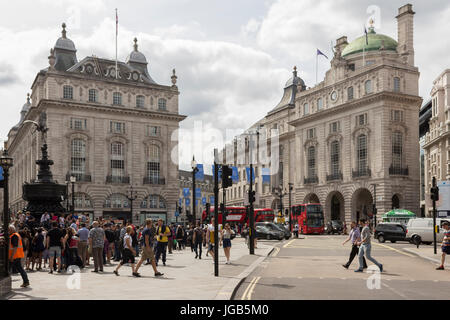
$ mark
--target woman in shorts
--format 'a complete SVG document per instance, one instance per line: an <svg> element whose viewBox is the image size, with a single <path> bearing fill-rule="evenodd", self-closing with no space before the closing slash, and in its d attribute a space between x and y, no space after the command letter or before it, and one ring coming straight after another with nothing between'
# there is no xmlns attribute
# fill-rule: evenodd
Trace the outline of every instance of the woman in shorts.
<svg viewBox="0 0 450 320"><path fill-rule="evenodd" d="M231 264L230 260L231 240L231 235L235 233L231 228L229 224L230 223L226 223L225 227L222 231L221 229L221 234L223 245L225 255L227 259L226 264Z"/></svg>
<svg viewBox="0 0 450 320"><path fill-rule="evenodd" d="M138 277L140 277L139 273L135 272L135 260L136 252L132 244L132 237L131 235L133 231L133 229L131 226L127 226L126 231L126 233L123 239L123 245L122 260L113 272L116 276L120 276L119 275L118 271L122 265L127 263L131 263L132 271L133 276Z"/></svg>
<svg viewBox="0 0 450 320"><path fill-rule="evenodd" d="M35 263L36 265L36 270L39 271L41 270L43 252L45 248L44 241L43 228L38 228L36 234L33 239L31 249L32 247L32 265L31 270L35 269L34 268Z"/></svg>

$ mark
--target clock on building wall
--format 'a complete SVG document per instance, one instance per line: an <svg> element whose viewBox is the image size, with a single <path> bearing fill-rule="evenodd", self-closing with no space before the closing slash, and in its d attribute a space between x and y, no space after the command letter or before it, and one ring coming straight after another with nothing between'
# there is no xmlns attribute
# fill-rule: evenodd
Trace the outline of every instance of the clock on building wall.
<svg viewBox="0 0 450 320"><path fill-rule="evenodd" d="M337 91L333 91L330 96L331 100L334 102L337 100L338 96Z"/></svg>

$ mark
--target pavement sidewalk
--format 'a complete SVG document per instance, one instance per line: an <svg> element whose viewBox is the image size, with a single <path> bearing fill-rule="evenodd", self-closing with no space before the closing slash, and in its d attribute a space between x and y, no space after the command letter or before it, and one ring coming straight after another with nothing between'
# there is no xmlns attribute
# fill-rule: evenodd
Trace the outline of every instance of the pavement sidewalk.
<svg viewBox="0 0 450 320"><path fill-rule="evenodd" d="M117 261L112 265L106 265L103 273L92 273L93 267L91 258L91 266L76 274L48 274L48 267L43 271L27 273L31 284L30 288L20 288L21 280L20 275L13 275L12 280L13 293L6 299L15 300L99 300L103 299L114 300L139 300L143 299L160 300L172 299L177 300L210 300L214 299L229 300L236 286L265 259L279 241L258 241L258 247L255 251L255 255L250 255L244 238L238 237L232 241L231 256L231 265L226 265L222 247L219 251L219 277L214 277L214 263L210 256L206 257L203 250L202 260L194 259L195 255L189 247L183 250L167 254L167 266L163 266L161 260L157 269L165 275L160 278L155 278L150 265L142 265L139 271L142 277L136 278L131 276L131 267L126 265L119 270L120 276L114 276L113 271L117 265Z"/></svg>
<svg viewBox="0 0 450 320"><path fill-rule="evenodd" d="M437 266L440 265L441 261L441 255L442 253L440 245L438 245L437 250L437 254L434 254L434 247L432 246L422 245L418 247L420 248L413 247L403 248L403 250L407 252L415 255L427 260L434 262ZM450 258L448 255L446 258L445 268L450 268Z"/></svg>

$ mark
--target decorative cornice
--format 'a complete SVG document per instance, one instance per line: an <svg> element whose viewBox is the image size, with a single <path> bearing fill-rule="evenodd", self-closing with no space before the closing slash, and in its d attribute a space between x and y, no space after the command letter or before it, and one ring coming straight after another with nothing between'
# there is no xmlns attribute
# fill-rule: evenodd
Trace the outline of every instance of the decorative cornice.
<svg viewBox="0 0 450 320"><path fill-rule="evenodd" d="M296 127L317 119L323 117L353 108L358 107L362 105L366 105L377 101L384 100L395 102L408 103L421 105L422 101L422 97L405 94L401 94L392 92L383 91L378 93L367 95L359 99L352 100L337 106L322 110L306 116L300 117L294 120L288 122L289 125Z"/></svg>

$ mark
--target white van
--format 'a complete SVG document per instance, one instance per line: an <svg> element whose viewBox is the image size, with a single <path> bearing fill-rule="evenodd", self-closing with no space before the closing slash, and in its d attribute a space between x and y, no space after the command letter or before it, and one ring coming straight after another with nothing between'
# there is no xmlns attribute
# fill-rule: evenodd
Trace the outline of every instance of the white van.
<svg viewBox="0 0 450 320"><path fill-rule="evenodd" d="M433 218L415 218L417 219L412 219L408 222L407 227L407 231L406 238L410 240L413 243L421 243L430 244L434 241L433 236ZM446 218L436 218L436 225L439 226L439 232L437 235L437 242L442 242L444 235L444 229L440 226L442 226L442 222L446 221L450 223L450 219Z"/></svg>

